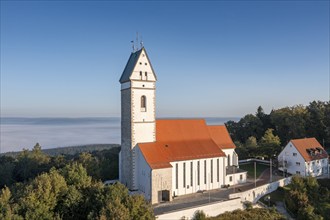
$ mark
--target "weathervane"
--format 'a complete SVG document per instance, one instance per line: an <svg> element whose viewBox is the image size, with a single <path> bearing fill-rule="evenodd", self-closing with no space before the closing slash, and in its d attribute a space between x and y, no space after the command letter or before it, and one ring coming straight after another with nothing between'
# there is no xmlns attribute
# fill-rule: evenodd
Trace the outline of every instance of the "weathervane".
<svg viewBox="0 0 330 220"><path fill-rule="evenodd" d="M139 35L137 31L136 33L136 41L133 40L131 41L132 47L133 52L135 52L143 48L144 46L142 38L142 36L140 36L141 40L140 41L140 49L139 46Z"/></svg>
<svg viewBox="0 0 330 220"><path fill-rule="evenodd" d="M139 40L138 32L136 32L136 50L139 50L139 44L138 41L139 43L138 38Z"/></svg>
<svg viewBox="0 0 330 220"><path fill-rule="evenodd" d="M142 37L141 35L141 38L140 45L142 49L144 47Z"/></svg>
<svg viewBox="0 0 330 220"><path fill-rule="evenodd" d="M132 47L132 51L135 52L134 40L133 42L133 40L131 41Z"/></svg>

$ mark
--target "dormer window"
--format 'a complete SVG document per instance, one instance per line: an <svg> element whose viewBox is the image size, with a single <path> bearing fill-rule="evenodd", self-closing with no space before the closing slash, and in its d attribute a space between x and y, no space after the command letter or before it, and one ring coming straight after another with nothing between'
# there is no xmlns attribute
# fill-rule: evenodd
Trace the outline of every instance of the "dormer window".
<svg viewBox="0 0 330 220"><path fill-rule="evenodd" d="M146 112L146 96L141 96L141 110L142 112Z"/></svg>

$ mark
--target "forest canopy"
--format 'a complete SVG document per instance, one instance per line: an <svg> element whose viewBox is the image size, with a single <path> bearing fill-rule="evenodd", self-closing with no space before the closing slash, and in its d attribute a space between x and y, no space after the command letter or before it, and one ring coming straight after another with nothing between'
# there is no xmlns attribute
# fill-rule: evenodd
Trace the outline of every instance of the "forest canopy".
<svg viewBox="0 0 330 220"><path fill-rule="evenodd" d="M272 157L279 154L283 147L292 139L314 137L326 148L330 148L330 102L314 101L308 104L308 106L298 105L291 107L286 107L278 109L274 109L268 114L266 114L261 106L259 106L255 114L248 114L241 118L238 122L230 121L226 123L227 128L231 136L237 147L238 154L241 159L258 156Z"/></svg>
<svg viewBox="0 0 330 220"><path fill-rule="evenodd" d="M102 181L108 179L118 179L118 156L119 148L113 148L109 150L96 151L91 153L85 152L74 155L64 155L50 156L43 153L39 144L36 144L32 151L25 150L18 154L17 157L1 156L0 159L0 219L103 219L154 219L154 215L150 204L146 201L142 195L130 195L128 190L124 185L117 183L111 186L105 186Z"/></svg>

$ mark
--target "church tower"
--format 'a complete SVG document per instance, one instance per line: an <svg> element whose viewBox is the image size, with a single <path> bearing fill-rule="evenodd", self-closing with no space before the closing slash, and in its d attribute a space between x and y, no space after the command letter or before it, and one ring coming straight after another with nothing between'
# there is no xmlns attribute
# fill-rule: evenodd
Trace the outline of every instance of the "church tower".
<svg viewBox="0 0 330 220"><path fill-rule="evenodd" d="M155 101L155 84L157 79L145 49L143 46L139 51L132 52L120 79L121 87L121 151L119 155L119 177L121 182L131 190L138 190L137 183L137 167L136 147L138 143L155 142L156 140Z"/></svg>

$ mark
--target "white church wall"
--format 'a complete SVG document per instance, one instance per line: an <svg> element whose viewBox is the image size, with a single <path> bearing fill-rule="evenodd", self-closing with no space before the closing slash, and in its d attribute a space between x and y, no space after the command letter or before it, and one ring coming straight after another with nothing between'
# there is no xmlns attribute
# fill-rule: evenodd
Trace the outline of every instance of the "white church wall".
<svg viewBox="0 0 330 220"><path fill-rule="evenodd" d="M225 175L224 174L223 164L224 158L222 157L216 157L214 158L210 158L194 160L181 161L171 162L173 168L172 175L172 196L177 196L194 193L203 190L208 190L220 188L223 185L224 181L223 179ZM198 170L198 162L199 164L199 173ZM199 182L198 179L198 172L199 174ZM206 169L204 168L206 163Z"/></svg>
<svg viewBox="0 0 330 220"><path fill-rule="evenodd" d="M155 138L155 123L134 123L132 127L133 138L132 142L134 143L138 143L153 142Z"/></svg>
<svg viewBox="0 0 330 220"><path fill-rule="evenodd" d="M151 199L151 169L140 150L139 147L136 147L137 161L137 170L136 174L137 178L137 183L139 191L139 192L143 194L146 199L150 201Z"/></svg>
<svg viewBox="0 0 330 220"><path fill-rule="evenodd" d="M222 149L222 150L226 155L227 156L226 159L226 166L238 165L238 158L236 152L235 153L234 149ZM228 162L228 154L230 159L229 160L229 165Z"/></svg>

